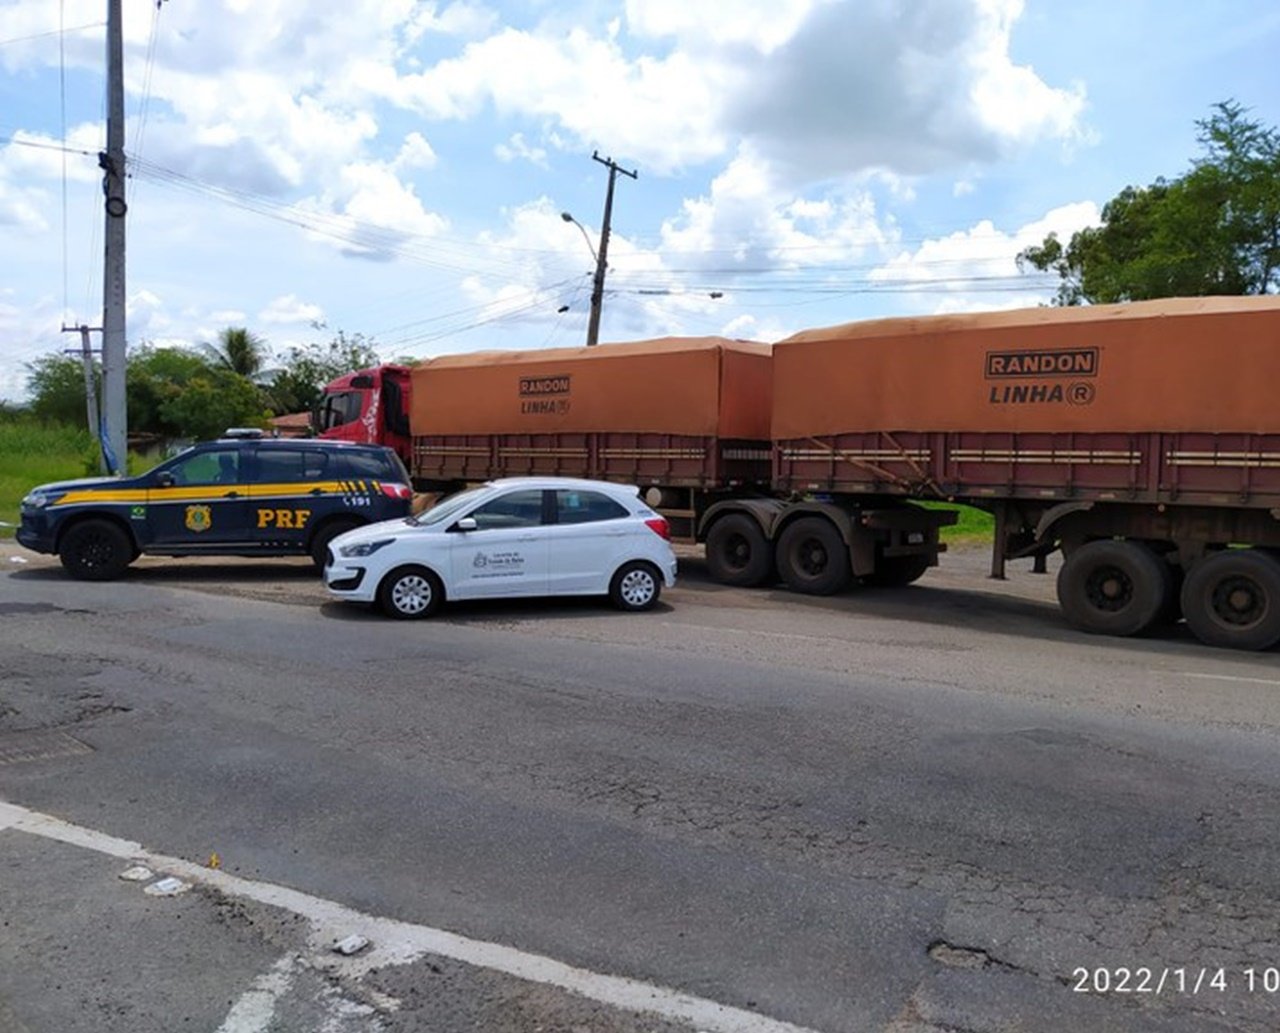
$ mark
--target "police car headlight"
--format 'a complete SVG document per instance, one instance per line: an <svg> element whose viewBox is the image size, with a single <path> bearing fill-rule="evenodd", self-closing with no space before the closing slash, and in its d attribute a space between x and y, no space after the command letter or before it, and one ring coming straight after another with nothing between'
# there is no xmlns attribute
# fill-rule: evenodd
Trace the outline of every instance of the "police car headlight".
<svg viewBox="0 0 1280 1033"><path fill-rule="evenodd" d="M394 542L395 538L388 538L342 546L337 550L339 555L345 558L365 557Z"/></svg>
<svg viewBox="0 0 1280 1033"><path fill-rule="evenodd" d="M23 507L39 509L47 506L52 500L51 496L37 491L33 491L23 498L22 503Z"/></svg>

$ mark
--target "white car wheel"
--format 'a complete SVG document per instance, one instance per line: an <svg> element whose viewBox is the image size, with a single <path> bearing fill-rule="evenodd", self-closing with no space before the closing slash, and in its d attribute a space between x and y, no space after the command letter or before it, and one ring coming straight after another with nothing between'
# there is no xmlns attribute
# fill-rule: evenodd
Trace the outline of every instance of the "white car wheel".
<svg viewBox="0 0 1280 1033"><path fill-rule="evenodd" d="M651 565L641 562L633 562L625 565L615 574L610 587L610 596L614 604L620 609L627 611L642 611L652 608L658 601L661 590L661 581L659 575Z"/></svg>
<svg viewBox="0 0 1280 1033"><path fill-rule="evenodd" d="M443 594L439 580L432 572L416 567L407 567L395 570L384 579L378 593L379 601L385 612L398 619L415 619L430 616L439 608Z"/></svg>

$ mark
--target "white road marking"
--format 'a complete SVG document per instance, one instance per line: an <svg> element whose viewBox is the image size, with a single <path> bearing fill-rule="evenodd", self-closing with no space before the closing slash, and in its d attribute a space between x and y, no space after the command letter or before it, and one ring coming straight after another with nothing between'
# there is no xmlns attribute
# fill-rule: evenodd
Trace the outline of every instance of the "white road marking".
<svg viewBox="0 0 1280 1033"><path fill-rule="evenodd" d="M290 989L299 959L293 953L283 956L268 972L256 978L251 986L235 1003L216 1033L266 1033L273 1021L277 1002Z"/></svg>
<svg viewBox="0 0 1280 1033"><path fill-rule="evenodd" d="M476 940L441 929L368 915L334 902L279 885L243 878L177 858L154 853L137 844L0 800L0 830L10 828L118 858L130 860L222 892L293 912L311 922L308 965L357 980L372 969L410 963L429 953L534 982L555 986L607 1005L632 1011L653 1013L665 1019L688 1023L707 1033L814 1033L802 1027L639 980L593 972L497 943ZM358 957L342 958L331 953L332 942L353 932L367 937L373 945Z"/></svg>
<svg viewBox="0 0 1280 1033"><path fill-rule="evenodd" d="M1240 683L1256 684L1280 687L1280 680L1259 678L1183 671L1184 672L1171 672L1175 675L1194 679L1217 680Z"/></svg>

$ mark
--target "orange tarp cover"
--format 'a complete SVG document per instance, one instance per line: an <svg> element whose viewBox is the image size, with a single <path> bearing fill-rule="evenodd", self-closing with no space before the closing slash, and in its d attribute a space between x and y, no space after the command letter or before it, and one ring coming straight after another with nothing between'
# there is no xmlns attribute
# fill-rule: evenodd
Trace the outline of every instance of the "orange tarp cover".
<svg viewBox="0 0 1280 1033"><path fill-rule="evenodd" d="M801 332L774 346L773 438L782 440L860 431L1105 431L1109 432L1182 431L1275 433L1280 430L1280 297L1173 299L1123 305L1035 309L978 314L875 320Z"/></svg>
<svg viewBox="0 0 1280 1033"><path fill-rule="evenodd" d="M524 433L641 432L768 440L771 407L770 346L715 337L665 339L589 347L476 353L435 358L412 369L411 429L414 435L476 435Z"/></svg>

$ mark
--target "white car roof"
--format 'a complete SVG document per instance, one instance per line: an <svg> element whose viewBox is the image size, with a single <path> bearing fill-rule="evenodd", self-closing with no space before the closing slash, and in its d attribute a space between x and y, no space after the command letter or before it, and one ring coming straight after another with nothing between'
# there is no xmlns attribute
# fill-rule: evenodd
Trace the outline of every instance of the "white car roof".
<svg viewBox="0 0 1280 1033"><path fill-rule="evenodd" d="M485 483L491 487L521 487L531 489L565 489L596 490L609 493L622 493L628 495L638 495L640 489L634 485L581 478L546 476L526 476L496 479Z"/></svg>

